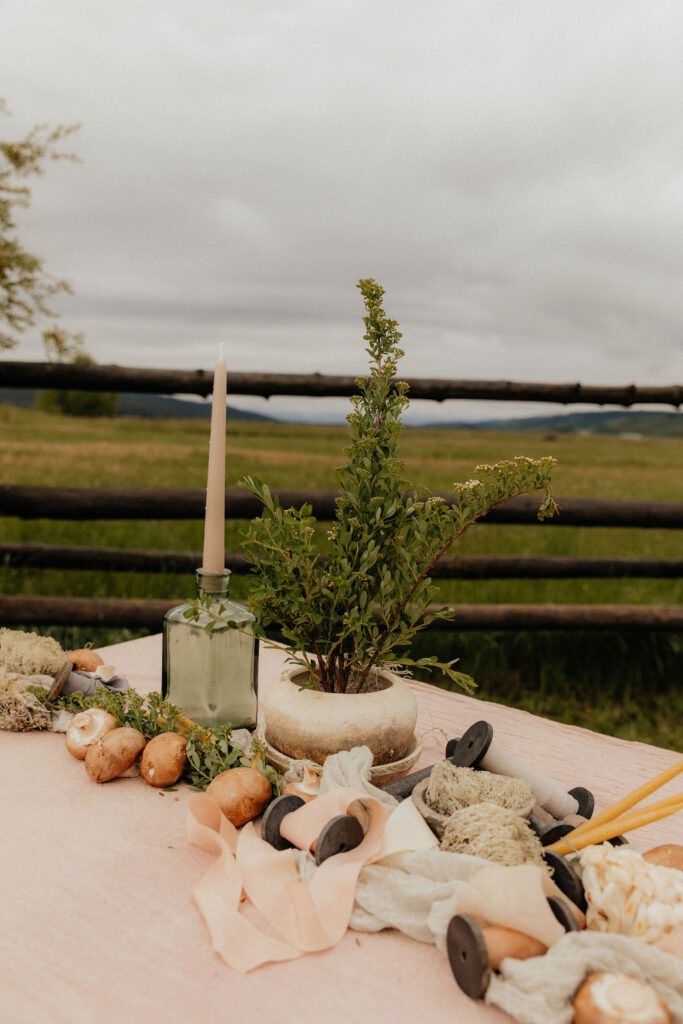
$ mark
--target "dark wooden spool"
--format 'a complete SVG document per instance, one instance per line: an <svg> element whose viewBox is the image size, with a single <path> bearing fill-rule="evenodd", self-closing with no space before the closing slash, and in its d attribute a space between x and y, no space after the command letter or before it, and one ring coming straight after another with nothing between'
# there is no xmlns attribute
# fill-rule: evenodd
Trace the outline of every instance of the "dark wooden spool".
<svg viewBox="0 0 683 1024"><path fill-rule="evenodd" d="M483 768L482 762L490 747L493 736L493 729L489 722L482 720L471 725L459 740L450 740L447 745L446 750L447 757L456 765L462 767ZM584 787L579 786L569 791L569 795L573 796L579 805L578 813L587 819L591 817L594 809L594 798L592 793ZM547 827L531 814L531 827L540 835L544 835Z"/></svg>
<svg viewBox="0 0 683 1024"><path fill-rule="evenodd" d="M318 866L331 856L354 849L361 843L364 837L364 830L359 820L351 815L338 815L330 820L322 829L315 844L315 861ZM301 807L305 802L302 798L294 794L286 794L275 799L268 807L261 820L261 837L278 851L292 848L293 844L281 835L281 825L285 816Z"/></svg>
<svg viewBox="0 0 683 1024"><path fill-rule="evenodd" d="M452 972L458 985L465 994L474 999L482 998L488 988L492 970L488 951L481 926L474 918L464 914L454 916L449 923L446 938L447 950ZM579 930L572 909L563 900L556 897L549 897L547 901L555 917L567 932Z"/></svg>

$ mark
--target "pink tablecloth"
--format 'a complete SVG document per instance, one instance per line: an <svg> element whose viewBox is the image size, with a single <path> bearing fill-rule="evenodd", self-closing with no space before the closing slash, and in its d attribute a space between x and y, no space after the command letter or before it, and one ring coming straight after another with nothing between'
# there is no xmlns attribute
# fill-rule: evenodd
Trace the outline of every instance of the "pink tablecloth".
<svg viewBox="0 0 683 1024"><path fill-rule="evenodd" d="M185 820L186 787L165 795L132 778L100 787L89 781L81 764L66 753L62 735L0 733L2 776L0 802L2 886L0 944L0 1023L10 1024L163 1024L192 1021L208 1024L259 1019L269 1024L383 1024L510 1021L507 1015L466 999L453 981L447 961L434 947L415 942L396 932L348 934L335 949L288 963L266 966L245 977L231 972L211 950L208 934L189 893L212 859L187 843ZM421 764L442 757L444 741L482 716L492 722L497 742L553 776L567 788L583 783L594 791L598 810L673 763L681 755L642 744L625 742L544 720L523 712L414 684L420 708L419 727L426 736ZM106 649L106 658L140 690L159 687L160 637L152 637ZM679 822L674 817L641 830L637 841L643 848L681 839ZM264 650L261 662L261 692L280 670L281 656ZM660 790L661 798L677 790L675 781Z"/></svg>

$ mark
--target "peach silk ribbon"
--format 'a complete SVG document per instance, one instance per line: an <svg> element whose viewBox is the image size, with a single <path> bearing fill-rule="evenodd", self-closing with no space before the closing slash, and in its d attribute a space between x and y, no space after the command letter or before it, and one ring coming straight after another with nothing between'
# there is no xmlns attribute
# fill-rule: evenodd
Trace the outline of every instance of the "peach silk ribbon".
<svg viewBox="0 0 683 1024"><path fill-rule="evenodd" d="M300 879L291 850L277 851L262 839L251 821L238 832L222 813L214 799L204 794L191 797L188 803L188 836L191 842L205 850L219 854L193 892L210 932L214 950L234 969L244 973L268 962L286 960L334 946L346 932L353 906L358 875L363 865L380 853L388 813L383 806L363 792L341 787L315 799L283 818L281 833L300 850L311 850L323 826L337 814L343 814L355 800L361 800L371 819L362 843L353 850L331 857L318 867L308 883ZM240 909L242 890L280 938L252 923Z"/></svg>
<svg viewBox="0 0 683 1024"><path fill-rule="evenodd" d="M580 929L585 928L585 914L564 896L543 868L532 864L525 864L512 867L491 863L475 874L457 901L457 913L470 915L487 924L511 928L530 936L549 947L565 935L564 927L558 922L548 904L546 897L553 896L563 898L574 914Z"/></svg>
<svg viewBox="0 0 683 1024"><path fill-rule="evenodd" d="M317 868L309 881L301 880L291 850L277 851L262 839L251 821L239 832L223 815L215 800L204 793L188 800L188 838L202 849L219 854L193 892L210 932L214 950L234 969L244 973L269 962L286 960L334 946L346 932L353 907L358 876L364 865L401 851L432 848L438 843L410 800L402 803L393 813L387 830L388 812L378 801L352 788L338 788L314 799L282 819L281 834L300 850L311 851L324 825L336 815L347 813L357 801L370 820L363 841L356 849L331 857ZM551 947L565 933L547 904L546 895L562 895L543 868L532 865L509 867L489 863L474 876L457 901L457 913L469 913L484 922L514 928ZM244 914L243 891L268 924L260 929ZM586 925L584 915L572 905L579 927Z"/></svg>

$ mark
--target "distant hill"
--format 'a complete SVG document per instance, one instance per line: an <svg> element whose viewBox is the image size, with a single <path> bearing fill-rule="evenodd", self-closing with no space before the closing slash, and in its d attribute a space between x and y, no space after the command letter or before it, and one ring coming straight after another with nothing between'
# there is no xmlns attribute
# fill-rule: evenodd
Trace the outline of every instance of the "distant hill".
<svg viewBox="0 0 683 1024"><path fill-rule="evenodd" d="M115 415L148 418L156 418L211 419L211 404L207 402L196 402L155 394L132 393L121 394ZM8 404L27 409L32 408L35 395L35 389L11 388L0 388L0 404ZM227 406L227 420L273 421L272 417Z"/></svg>
<svg viewBox="0 0 683 1024"><path fill-rule="evenodd" d="M605 435L639 435L683 438L683 412L669 412L615 410L562 413L552 415L475 421L423 422L414 425L440 429L491 430L566 433L586 432ZM209 419L211 414L210 402L193 401L154 394L133 393L120 395L116 416L152 418ZM0 388L0 403L30 409L33 405L35 389ZM277 418L228 406L227 415L228 420L244 420L270 422L278 422ZM315 424L321 421L311 418L297 419L297 422ZM341 414L337 422L344 423L345 419Z"/></svg>
<svg viewBox="0 0 683 1024"><path fill-rule="evenodd" d="M579 412L535 417L523 417L511 419L490 419L485 421L438 423L428 424L434 428L453 428L490 430L571 433L586 431L597 434L620 435L625 434L649 436L683 437L683 412L662 412L621 410L614 411Z"/></svg>

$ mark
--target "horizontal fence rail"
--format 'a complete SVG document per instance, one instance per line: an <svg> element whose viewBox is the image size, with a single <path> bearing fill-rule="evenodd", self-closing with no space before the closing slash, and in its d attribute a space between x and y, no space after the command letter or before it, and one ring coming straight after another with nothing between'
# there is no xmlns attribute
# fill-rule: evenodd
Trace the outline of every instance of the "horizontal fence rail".
<svg viewBox="0 0 683 1024"><path fill-rule="evenodd" d="M429 575L433 578L443 578L477 580L499 579L650 578L683 578L683 559L653 559L510 556L473 555L442 557ZM187 551L141 551L133 549L78 547L38 544L0 543L0 564L12 567L134 572L147 573L191 573L201 565L202 553ZM225 567L235 574L247 573L251 565L245 556L236 552L226 552Z"/></svg>
<svg viewBox="0 0 683 1024"><path fill-rule="evenodd" d="M663 404L679 408L683 403L683 385L653 386L619 385L612 386L588 385L573 382L548 384L531 382L491 381L427 378L406 378L412 398L442 401L453 399L546 402L564 404L605 404L629 407L635 404ZM142 369L112 365L81 365L57 363L2 361L0 365L0 387L53 388L76 390L168 394L190 394L207 397L213 392L213 371L197 371ZM228 395L279 396L346 397L358 393L357 378L349 375L238 373L228 373Z"/></svg>
<svg viewBox="0 0 683 1024"><path fill-rule="evenodd" d="M644 629L662 631L683 631L683 608L679 606L657 605L625 605L613 604L563 605L503 604L493 605L457 605L458 613L454 620L438 620L428 628L456 632L487 629L492 630L542 629L548 630ZM164 600L39 597L29 596L0 596L0 622L7 624L102 626L160 630L165 612L183 602ZM430 611L449 606L430 606Z"/></svg>
<svg viewBox="0 0 683 1024"><path fill-rule="evenodd" d="M32 519L84 521L105 520L201 520L205 511L205 489L88 488L0 486L0 515ZM547 604L459 604L456 620L439 620L430 628L453 631L539 629L635 629L683 631L683 610L680 606L608 604L561 605ZM213 371L156 370L114 366L81 366L70 364L0 361L0 386L7 387L211 396ZM683 386L593 386L576 383L543 384L528 382L425 379L408 379L411 397L439 401L462 399L629 406L637 404L683 405ZM459 579L681 578L683 559L582 558L478 555L442 558L431 576ZM79 598L17 595L0 597L0 622L8 624L101 626L159 630L165 611L181 602L168 600ZM14 567L133 572L191 573L200 563L199 552L168 552L1 543L0 565ZM562 512L547 524L557 526L683 529L683 503L591 499L557 498ZM358 393L356 377L311 374L228 373L228 394L263 396L347 397ZM524 525L537 523L538 496L523 496L492 510L482 523ZM335 518L335 491L283 490L275 492L284 508L309 503L318 520ZM249 519L261 513L261 502L242 489L226 489L226 512L229 519ZM247 558L235 552L226 555L226 567L237 573L248 571Z"/></svg>
<svg viewBox="0 0 683 1024"><path fill-rule="evenodd" d="M13 516L25 519L95 520L204 519L206 494L204 488L61 488L0 485L0 516ZM561 513L542 525L556 526L596 526L683 529L683 503L678 503L556 497ZM538 497L524 496L510 500L492 511L480 522L494 524L537 524ZM336 491L273 490L284 508L309 503L319 520L334 519ZM260 514L263 506L256 497L239 488L226 488L226 516L231 519L250 519ZM439 495L450 503L452 496L444 492Z"/></svg>

